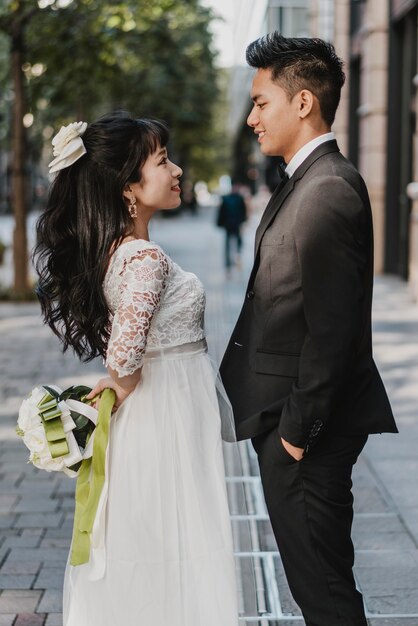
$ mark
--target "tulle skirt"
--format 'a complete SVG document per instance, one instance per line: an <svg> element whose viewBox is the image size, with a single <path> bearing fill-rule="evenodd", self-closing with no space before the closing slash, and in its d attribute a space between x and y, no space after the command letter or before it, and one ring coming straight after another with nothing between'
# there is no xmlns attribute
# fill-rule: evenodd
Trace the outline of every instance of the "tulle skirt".
<svg viewBox="0 0 418 626"><path fill-rule="evenodd" d="M213 369L203 343L199 342L183 349L151 354L145 359L141 382L112 418L107 466L107 478L93 532L93 545L98 544L87 564L74 567L67 565L64 587L64 626L238 626L237 596L231 530L226 493L219 410Z"/></svg>

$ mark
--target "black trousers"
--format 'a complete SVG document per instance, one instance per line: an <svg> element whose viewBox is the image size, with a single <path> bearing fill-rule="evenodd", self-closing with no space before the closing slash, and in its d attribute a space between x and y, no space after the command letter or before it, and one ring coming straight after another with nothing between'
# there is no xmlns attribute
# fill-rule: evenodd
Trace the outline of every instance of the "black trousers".
<svg viewBox="0 0 418 626"><path fill-rule="evenodd" d="M229 269L232 265L231 252L231 243L232 239L236 239L236 250L239 255L242 248L242 239L239 225L235 228L225 230L225 267Z"/></svg>
<svg viewBox="0 0 418 626"><path fill-rule="evenodd" d="M367 440L367 436L346 437L325 432L306 456L298 463L285 451L276 429L251 440L258 456L265 498L271 522L291 591L296 602L300 607L307 626L367 626L361 594L356 589L352 570L354 561L354 550L351 538L353 511L352 483L351 478L352 468Z"/></svg>

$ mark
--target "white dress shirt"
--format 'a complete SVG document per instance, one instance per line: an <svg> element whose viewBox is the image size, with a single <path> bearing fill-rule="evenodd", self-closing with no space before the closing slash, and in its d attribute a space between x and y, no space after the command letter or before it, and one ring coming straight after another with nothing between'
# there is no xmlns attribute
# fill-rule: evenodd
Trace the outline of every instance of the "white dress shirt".
<svg viewBox="0 0 418 626"><path fill-rule="evenodd" d="M330 132L319 136L308 142L303 147L299 149L286 166L285 170L289 177L291 177L297 169L313 151L316 148L323 143L335 139L335 132Z"/></svg>

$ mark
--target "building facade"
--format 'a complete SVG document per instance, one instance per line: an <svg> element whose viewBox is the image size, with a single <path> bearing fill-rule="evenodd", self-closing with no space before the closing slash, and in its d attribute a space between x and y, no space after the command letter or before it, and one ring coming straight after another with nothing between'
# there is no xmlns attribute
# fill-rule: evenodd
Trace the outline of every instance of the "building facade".
<svg viewBox="0 0 418 626"><path fill-rule="evenodd" d="M333 41L339 53L346 60L347 82L336 129L342 149L359 169L368 185L374 216L375 234L375 270L398 275L409 281L418 299L418 94L418 0L336 0L335 9L338 14L334 22ZM317 10L321 0L312 0L313 9Z"/></svg>

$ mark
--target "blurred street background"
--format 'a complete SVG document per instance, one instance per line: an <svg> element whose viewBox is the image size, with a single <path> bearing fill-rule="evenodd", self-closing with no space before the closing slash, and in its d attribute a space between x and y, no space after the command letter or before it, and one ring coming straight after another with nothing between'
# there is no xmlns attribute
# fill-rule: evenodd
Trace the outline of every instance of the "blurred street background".
<svg viewBox="0 0 418 626"><path fill-rule="evenodd" d="M92 0L0 0L0 626L62 626L61 597L62 577L71 535L74 482L64 476L34 471L14 430L19 403L35 385L50 382L64 387L79 382L92 385L104 369L99 361L82 366L70 355L61 355L58 340L43 326L35 296L36 277L29 258L35 242L34 224L43 207L50 182L47 166L52 157L50 140L62 125L81 120L88 122L111 110L125 109L138 116L163 118L171 128L170 155L183 169L181 208L157 214L150 233L180 265L198 274L206 286L208 301L206 322L211 355L219 362L240 309L251 265L254 231L277 180L277 159L263 157L246 119L252 105L249 96L252 73L245 63L245 47L258 36L278 28L286 36L316 36L332 41L345 63L347 79L334 128L342 152L354 162L367 182L373 208L375 231L374 351L398 421L400 435L372 436L356 467L354 479L355 513L356 580L364 595L370 626L418 626L418 121L418 0ZM227 445L225 449L240 590L240 618L244 626L287 626L304 623L288 591L264 505L255 456L249 444L241 443L242 473L238 474ZM240 256L232 244L231 264L226 267L224 230L216 226L219 203L235 182L248 207ZM234 510L234 488L245 489L247 512ZM247 598L248 580L254 575L257 588L257 608ZM250 529L251 545L240 544L240 524Z"/></svg>

